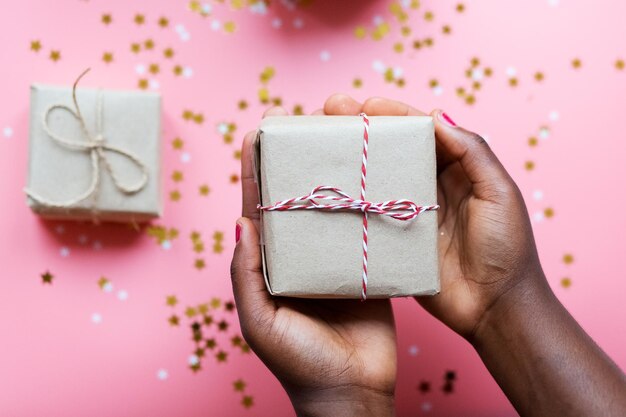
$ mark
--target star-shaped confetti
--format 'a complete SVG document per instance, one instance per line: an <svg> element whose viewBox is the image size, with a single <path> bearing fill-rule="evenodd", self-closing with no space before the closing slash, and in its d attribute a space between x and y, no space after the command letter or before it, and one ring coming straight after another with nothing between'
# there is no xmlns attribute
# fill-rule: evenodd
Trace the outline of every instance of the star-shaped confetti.
<svg viewBox="0 0 626 417"><path fill-rule="evenodd" d="M202 196L206 196L209 194L210 190L209 186L206 184L204 184L199 186L199 194Z"/></svg>
<svg viewBox="0 0 626 417"><path fill-rule="evenodd" d="M102 61L108 64L109 62L110 64L113 60L113 53L111 52L104 52L102 57Z"/></svg>
<svg viewBox="0 0 626 417"><path fill-rule="evenodd" d="M560 283L563 288L569 288L572 284L571 278L565 277L563 278L562 278Z"/></svg>
<svg viewBox="0 0 626 417"><path fill-rule="evenodd" d="M184 145L184 141L179 137L177 137L172 140L172 145L173 149L178 150L182 149Z"/></svg>
<svg viewBox="0 0 626 417"><path fill-rule="evenodd" d="M177 315L173 315L169 317L168 322L169 322L171 326L179 326L179 322L180 322L179 318Z"/></svg>
<svg viewBox="0 0 626 417"><path fill-rule="evenodd" d="M112 23L112 18L111 14L103 14L101 17L101 21L104 25L108 25Z"/></svg>
<svg viewBox="0 0 626 417"><path fill-rule="evenodd" d="M218 362L226 362L228 355L228 353L222 350L218 352L217 352L215 356Z"/></svg>
<svg viewBox="0 0 626 417"><path fill-rule="evenodd" d="M61 59L61 52L58 50L51 50L50 54L49 55L49 59L53 61L54 62L56 62Z"/></svg>
<svg viewBox="0 0 626 417"><path fill-rule="evenodd" d="M148 39L146 40L145 40L143 45L146 50L150 50L154 48L155 44L153 40L152 39Z"/></svg>
<svg viewBox="0 0 626 417"><path fill-rule="evenodd" d="M566 253L568 254L563 255L563 259L562 257L563 262L567 265L571 264L574 262L574 258L572 254Z"/></svg>
<svg viewBox="0 0 626 417"><path fill-rule="evenodd" d="M42 283L45 284L52 284L54 277L49 271L44 272L46 273L41 274Z"/></svg>
<svg viewBox="0 0 626 417"><path fill-rule="evenodd" d="M130 46L131 52L135 53L139 53L141 49L141 45L138 43L131 43L131 48Z"/></svg>
<svg viewBox="0 0 626 417"><path fill-rule="evenodd" d="M582 61L578 58L576 58L572 60L571 64L574 69L578 69L582 67Z"/></svg>
<svg viewBox="0 0 626 417"><path fill-rule="evenodd" d="M205 260L201 258L197 258L194 263L194 267L199 270L201 270L205 268L206 266Z"/></svg>
<svg viewBox="0 0 626 417"><path fill-rule="evenodd" d="M242 392L244 391L246 387L246 383L241 379L239 379L233 382L233 386L234 390L238 392Z"/></svg>
<svg viewBox="0 0 626 417"><path fill-rule="evenodd" d="M180 200L182 196L179 190L174 190L169 193L170 200L175 202L180 201Z"/></svg>
<svg viewBox="0 0 626 417"><path fill-rule="evenodd" d="M158 21L158 25L162 28L164 28L168 27L169 23L169 20L165 17L160 17Z"/></svg>
<svg viewBox="0 0 626 417"><path fill-rule="evenodd" d="M618 59L615 63L615 67L616 69L621 71L622 69L623 71L626 66L625 61L621 59Z"/></svg>
<svg viewBox="0 0 626 417"><path fill-rule="evenodd" d="M245 408L249 408L253 406L254 405L254 401L252 396L247 395L243 397L241 402L242 404Z"/></svg>
<svg viewBox="0 0 626 417"><path fill-rule="evenodd" d="M167 48L163 50L163 54L165 58L169 59L173 58L174 54L174 50L171 48Z"/></svg>
<svg viewBox="0 0 626 417"><path fill-rule="evenodd" d="M145 22L145 16L142 14L136 14L134 17L134 22L138 25L143 25Z"/></svg>
<svg viewBox="0 0 626 417"><path fill-rule="evenodd" d="M183 174L181 171L175 170L172 174L172 176L171 177L174 182L181 182L183 179Z"/></svg>
<svg viewBox="0 0 626 417"><path fill-rule="evenodd" d="M42 47L41 42L38 40L34 40L30 42L30 50L31 50L35 52L39 52Z"/></svg>
<svg viewBox="0 0 626 417"><path fill-rule="evenodd" d="M169 306L173 307L177 305L178 304L178 300L176 296L174 295L170 295L166 297L166 305Z"/></svg>

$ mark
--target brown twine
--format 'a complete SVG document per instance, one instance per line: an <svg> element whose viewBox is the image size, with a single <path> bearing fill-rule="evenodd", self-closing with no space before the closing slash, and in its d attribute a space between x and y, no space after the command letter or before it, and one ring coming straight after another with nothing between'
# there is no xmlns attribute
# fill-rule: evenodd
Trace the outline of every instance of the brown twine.
<svg viewBox="0 0 626 417"><path fill-rule="evenodd" d="M148 169L141 160L130 152L118 147L106 144L102 131L102 94L98 95L96 106L96 136L91 134L81 113L76 96L76 89L81 78L91 69L87 68L73 83L72 96L75 109L62 104L54 104L47 108L43 115L43 128L50 138L59 144L69 149L90 152L92 172L91 176L92 180L90 186L82 193L76 197L65 201L54 201L44 197L30 189L23 190L29 197L40 204L49 208L67 208L79 203L92 196L97 195L100 188L100 161L110 175L116 188L126 194L133 194L143 189L147 183L148 177ZM54 133L48 125L48 118L51 112L56 109L66 111L79 121L83 134L88 140L79 142L66 139ZM112 166L107 156L106 151L116 153L127 158L137 166L142 172L142 178L136 185L128 186L121 183Z"/></svg>

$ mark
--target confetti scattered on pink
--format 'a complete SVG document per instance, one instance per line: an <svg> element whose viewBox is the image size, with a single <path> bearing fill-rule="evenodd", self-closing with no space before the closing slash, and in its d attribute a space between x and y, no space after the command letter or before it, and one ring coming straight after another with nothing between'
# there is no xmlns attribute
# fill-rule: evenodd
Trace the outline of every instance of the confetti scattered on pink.
<svg viewBox="0 0 626 417"><path fill-rule="evenodd" d="M626 364L626 326L622 320L626 270L623 261L626 141L621 124L626 87L624 5L614 1L536 0L515 4L494 0L423 0L415 11L409 1L312 2L311 6L290 8L285 0L233 9L232 2L77 0L4 2L0 8L0 52L2 92L0 96L0 257L3 266L0 281L0 411L6 416L185 416L294 415L283 389L253 354L246 354L229 339L239 331L235 313L221 310L213 318L229 322L228 332L212 331L228 358L219 362L212 351L204 358L192 357L194 346L185 309L218 298L226 302L232 298L228 273L239 194L237 150L246 131L254 129L264 108L259 98L279 99L287 109L313 112L332 92L346 92L361 100L376 94L407 101L424 110L441 107L458 122L484 135L518 182L528 206L545 271L557 295L590 334L624 368ZM165 216L154 224L178 231L178 237L157 239L130 227L41 221L26 208L23 192L28 150L29 85L33 82L69 85L85 67L93 68L83 86L157 90L163 94L163 189L166 200ZM469 345L422 311L412 299L396 300L400 366L397 393L398 415L516 415ZM454 371L453 393L444 390L446 372ZM263 83L259 76L270 66L275 74ZM199 232L204 248L189 238L192 232ZM396 11L407 11L407 22L399 23ZM169 320L174 313L180 317L180 326L172 326ZM165 302L173 294L179 302L174 308ZM53 283L44 283L42 275L50 271ZM196 373L189 367L200 359L202 366Z"/></svg>

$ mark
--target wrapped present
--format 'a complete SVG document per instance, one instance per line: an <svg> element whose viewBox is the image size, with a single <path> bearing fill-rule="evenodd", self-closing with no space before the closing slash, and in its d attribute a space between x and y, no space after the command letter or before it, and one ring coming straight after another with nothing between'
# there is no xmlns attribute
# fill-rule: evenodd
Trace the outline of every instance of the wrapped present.
<svg viewBox="0 0 626 417"><path fill-rule="evenodd" d="M259 186L261 221L263 269L268 290L275 295L310 298L385 298L403 296L432 295L439 292L437 244L436 166L434 125L431 117L372 117L362 116L292 116L265 118L259 128L254 147L256 180Z"/></svg>
<svg viewBox="0 0 626 417"><path fill-rule="evenodd" d="M160 216L162 209L160 186L160 94L150 92L77 89L78 79L72 88L34 84L31 88L30 142L27 186L25 190L28 204L34 212L46 218L125 222L142 222Z"/></svg>

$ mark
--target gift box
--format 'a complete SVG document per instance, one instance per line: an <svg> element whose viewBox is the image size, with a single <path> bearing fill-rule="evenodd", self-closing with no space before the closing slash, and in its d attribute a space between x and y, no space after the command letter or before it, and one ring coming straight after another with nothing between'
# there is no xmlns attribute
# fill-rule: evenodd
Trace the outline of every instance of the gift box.
<svg viewBox="0 0 626 417"><path fill-rule="evenodd" d="M431 117L369 117L363 116L290 116L265 118L258 129L254 149L254 159L260 202L263 269L268 290L275 295L310 298L386 298L404 296L431 295L439 293L437 242L436 167L434 125Z"/></svg>
<svg viewBox="0 0 626 417"><path fill-rule="evenodd" d="M162 209L160 189L160 94L149 92L104 90L61 87L35 84L31 86L30 133L28 175L26 191L28 204L34 212L45 218L125 222L142 222L160 216Z"/></svg>

